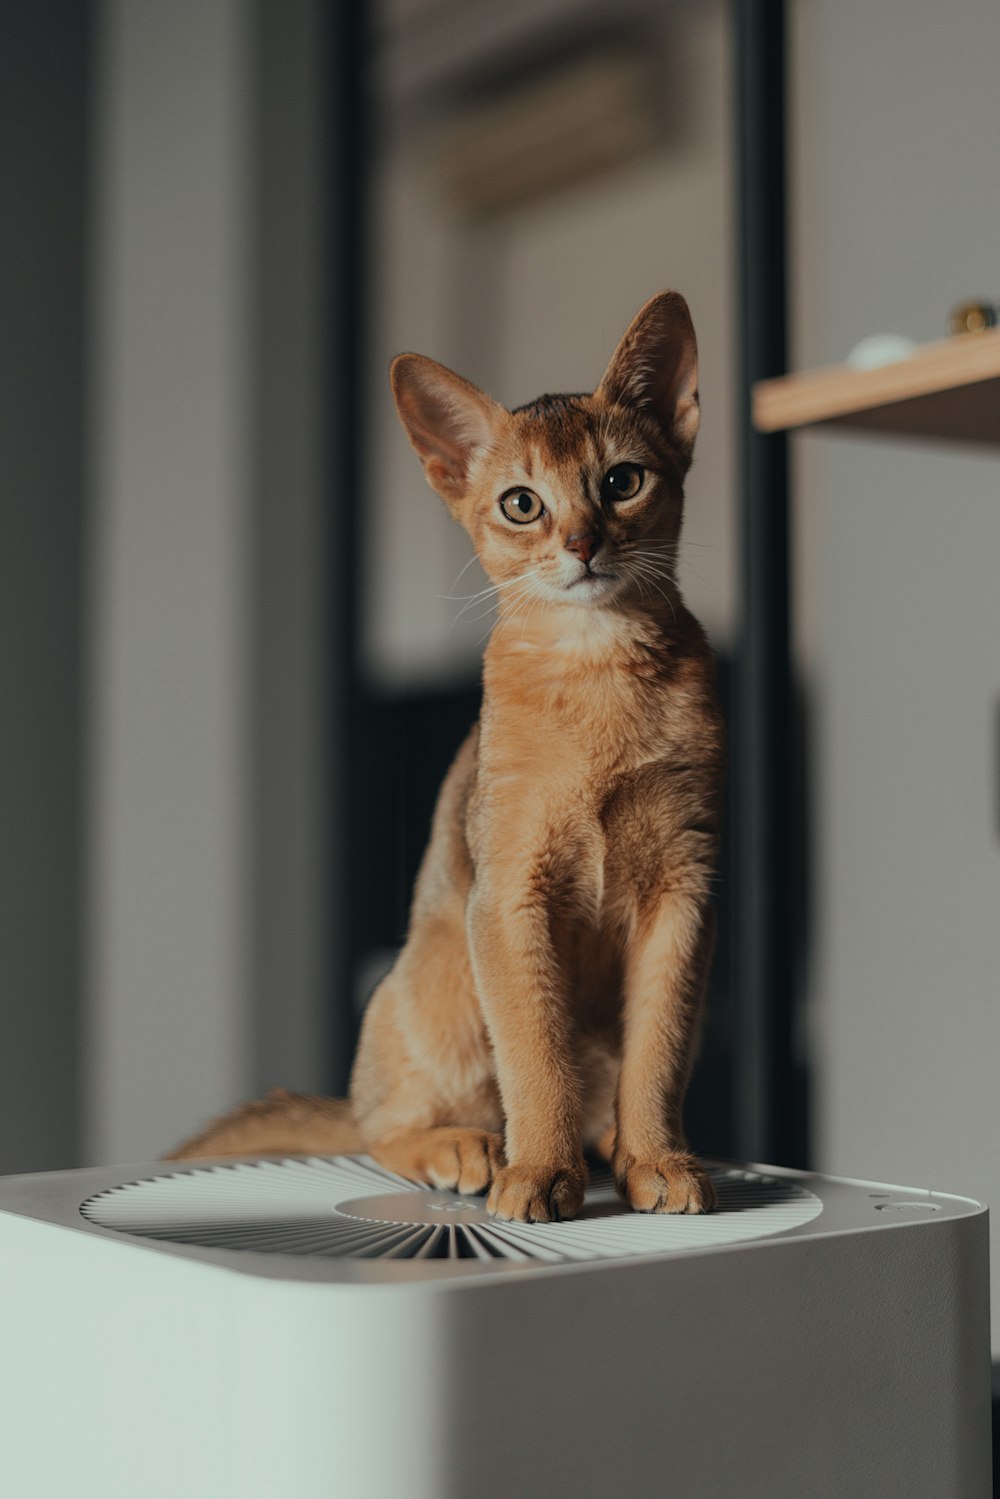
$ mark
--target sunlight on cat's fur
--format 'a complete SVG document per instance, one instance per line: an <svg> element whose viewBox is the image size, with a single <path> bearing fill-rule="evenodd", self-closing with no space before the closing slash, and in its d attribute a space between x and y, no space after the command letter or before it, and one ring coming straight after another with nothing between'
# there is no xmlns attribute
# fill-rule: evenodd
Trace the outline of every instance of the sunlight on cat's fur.
<svg viewBox="0 0 1000 1499"><path fill-rule="evenodd" d="M174 1152L171 1159L363 1149L401 1176L436 1187L488 1193L488 1210L502 1218L542 1222L578 1212L586 1185L585 1145L608 1157L622 1196L639 1211L699 1212L713 1206L713 1188L685 1143L681 1115L714 943L710 891L717 848L724 752L711 656L703 632L680 599L675 572L686 476L699 423L696 341L684 298L666 291L649 301L629 327L593 395L544 396L512 412L430 358L405 353L394 360L391 375L397 410L429 482L470 536L499 602L498 617L485 653L483 710L444 781L417 883L406 946L368 1005L347 1102L276 1092L223 1118Z"/></svg>

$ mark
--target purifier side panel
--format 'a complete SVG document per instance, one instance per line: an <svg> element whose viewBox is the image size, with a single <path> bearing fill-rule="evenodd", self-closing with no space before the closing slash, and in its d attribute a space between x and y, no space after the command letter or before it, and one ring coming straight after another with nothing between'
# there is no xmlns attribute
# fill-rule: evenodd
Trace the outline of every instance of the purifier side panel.
<svg viewBox="0 0 1000 1499"><path fill-rule="evenodd" d="M312 1499L441 1499L446 1491L448 1422L444 1396L444 1319L440 1299L418 1286L315 1286L241 1278L236 1290L238 1335L232 1351L234 1469L224 1494L235 1499L277 1499L281 1496L308 1496Z"/></svg>
<svg viewBox="0 0 1000 1499"><path fill-rule="evenodd" d="M441 1307L449 1322L441 1369L441 1401L451 1424L442 1441L450 1463L440 1499L550 1499L554 1493L589 1499L622 1492L683 1494L685 1499L803 1499L883 1499L890 1493L917 1499L987 1499L990 1491L988 1318L985 1215L801 1242L788 1241L660 1265L636 1265L484 1289Z"/></svg>
<svg viewBox="0 0 1000 1499"><path fill-rule="evenodd" d="M234 1334L226 1278L186 1261L157 1256L151 1274L151 1257L132 1248L12 1215L4 1215L0 1241L0 1490L27 1499L53 1499L64 1494L84 1499L218 1499L229 1494L230 1451L226 1438L233 1425L232 1390L228 1357Z"/></svg>
<svg viewBox="0 0 1000 1499"><path fill-rule="evenodd" d="M4 1214L0 1236L0 1491L26 1499L180 1499L273 1499L284 1494L349 1499L441 1499L446 1464L441 1301L422 1287L329 1285L243 1275L190 1259L152 1254L142 1245Z"/></svg>

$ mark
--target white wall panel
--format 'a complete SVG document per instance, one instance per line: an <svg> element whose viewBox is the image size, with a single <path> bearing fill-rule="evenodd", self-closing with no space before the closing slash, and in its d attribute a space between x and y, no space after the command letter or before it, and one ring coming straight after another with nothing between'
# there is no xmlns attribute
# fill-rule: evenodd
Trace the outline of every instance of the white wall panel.
<svg viewBox="0 0 1000 1499"><path fill-rule="evenodd" d="M810 1023L820 1169L969 1193L1000 1207L1000 826L998 822L998 702L1000 698L1000 457L916 440L811 436L796 440L798 555L796 581L800 655L813 714L814 869ZM802 0L794 7L793 108L797 365L837 361L865 334L893 330L922 340L943 336L948 306L971 295L1000 295L1000 203L996 159L1000 117L995 61L1000 45L1000 10L989 0L957 0L946 8L927 0ZM1000 1217L994 1216L994 1346L1000 1352Z"/></svg>

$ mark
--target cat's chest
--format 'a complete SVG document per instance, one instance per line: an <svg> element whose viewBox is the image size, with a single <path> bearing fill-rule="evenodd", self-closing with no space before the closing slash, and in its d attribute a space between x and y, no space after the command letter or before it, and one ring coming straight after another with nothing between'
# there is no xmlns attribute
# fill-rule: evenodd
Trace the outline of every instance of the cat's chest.
<svg viewBox="0 0 1000 1499"><path fill-rule="evenodd" d="M711 658L693 624L688 638L668 643L657 637L614 644L603 656L596 648L588 658L581 652L495 652L488 658L471 831L477 847L482 834L490 847L543 846L556 837L595 856L607 835L606 808L624 786L634 785L636 800L650 787L649 768L705 763L716 758Z"/></svg>
<svg viewBox="0 0 1000 1499"><path fill-rule="evenodd" d="M521 686L515 693L500 693L488 698L484 721L483 758L497 771L510 772L521 766L531 775L548 765L557 764L573 778L593 775L597 770L617 774L669 753L684 737L687 728L684 695L662 678L637 676L623 670L560 676L554 673L541 683Z"/></svg>
<svg viewBox="0 0 1000 1499"><path fill-rule="evenodd" d="M534 825L541 834L563 826L600 825L605 802L616 787L642 777L645 767L687 758L690 723L679 696L663 685L605 680L592 682L582 691L577 683L550 684L545 692L520 694L516 703L488 700L483 716L478 769L478 803L493 823L509 829L522 828L527 835Z"/></svg>

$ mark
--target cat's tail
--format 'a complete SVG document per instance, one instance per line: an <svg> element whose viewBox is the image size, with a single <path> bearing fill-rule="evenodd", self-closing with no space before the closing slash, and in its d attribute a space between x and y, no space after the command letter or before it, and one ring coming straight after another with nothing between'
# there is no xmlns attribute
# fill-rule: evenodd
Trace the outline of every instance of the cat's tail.
<svg viewBox="0 0 1000 1499"><path fill-rule="evenodd" d="M166 1160L248 1156L268 1154L299 1155L351 1153L362 1150L363 1146L347 1100L292 1093L275 1087L262 1099L247 1103L214 1121L162 1158Z"/></svg>

